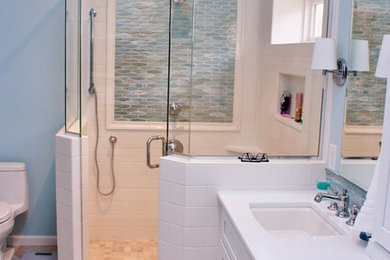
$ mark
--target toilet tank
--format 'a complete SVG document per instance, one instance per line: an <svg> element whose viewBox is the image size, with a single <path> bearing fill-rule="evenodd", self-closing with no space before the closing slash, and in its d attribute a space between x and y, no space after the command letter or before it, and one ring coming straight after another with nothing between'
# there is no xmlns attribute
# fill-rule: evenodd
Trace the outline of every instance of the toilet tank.
<svg viewBox="0 0 390 260"><path fill-rule="evenodd" d="M26 168L24 163L12 162L0 162L0 200L8 203L13 210L15 216L27 210L29 205L28 195L28 186L26 172Z"/></svg>

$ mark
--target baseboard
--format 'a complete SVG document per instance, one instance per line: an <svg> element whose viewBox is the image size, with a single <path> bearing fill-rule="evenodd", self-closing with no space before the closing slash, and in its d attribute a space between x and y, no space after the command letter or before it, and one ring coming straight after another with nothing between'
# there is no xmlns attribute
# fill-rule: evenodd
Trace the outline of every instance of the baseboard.
<svg viewBox="0 0 390 260"><path fill-rule="evenodd" d="M55 236L26 236L16 235L12 235L7 238L7 241L8 245L13 246L56 246L57 244L57 237Z"/></svg>

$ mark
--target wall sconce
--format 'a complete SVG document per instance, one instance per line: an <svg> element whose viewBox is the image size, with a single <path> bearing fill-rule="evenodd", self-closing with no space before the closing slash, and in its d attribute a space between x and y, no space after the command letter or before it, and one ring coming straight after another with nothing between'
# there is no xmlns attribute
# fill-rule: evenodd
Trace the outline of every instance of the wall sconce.
<svg viewBox="0 0 390 260"><path fill-rule="evenodd" d="M376 77L385 78L389 78L390 76L390 35L384 35L383 38L382 44L379 56L376 70L375 75Z"/></svg>
<svg viewBox="0 0 390 260"><path fill-rule="evenodd" d="M348 65L346 59L342 58L337 59L336 52L336 45L334 39L326 38L318 38L315 43L313 55L311 68L315 70L322 70L322 75L327 75L327 73L332 73L332 77L335 85L339 86L343 86L347 79L349 73L351 73L356 76L358 71L369 71L368 50L368 42L361 40L353 40L351 46L351 56L350 54L351 71L348 70Z"/></svg>
<svg viewBox="0 0 390 260"><path fill-rule="evenodd" d="M369 71L369 52L368 41L364 40L352 40L351 43L350 56L350 60L349 73L354 74L352 75L357 76L358 72Z"/></svg>

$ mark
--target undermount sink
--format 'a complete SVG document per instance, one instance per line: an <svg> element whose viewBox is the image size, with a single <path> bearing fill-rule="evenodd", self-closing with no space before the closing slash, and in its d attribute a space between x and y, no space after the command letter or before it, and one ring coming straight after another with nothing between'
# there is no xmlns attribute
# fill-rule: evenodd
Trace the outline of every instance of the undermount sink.
<svg viewBox="0 0 390 260"><path fill-rule="evenodd" d="M313 208L309 206L303 207L251 207L251 210L256 219L263 228L274 235L302 237L338 236L339 235L343 235Z"/></svg>

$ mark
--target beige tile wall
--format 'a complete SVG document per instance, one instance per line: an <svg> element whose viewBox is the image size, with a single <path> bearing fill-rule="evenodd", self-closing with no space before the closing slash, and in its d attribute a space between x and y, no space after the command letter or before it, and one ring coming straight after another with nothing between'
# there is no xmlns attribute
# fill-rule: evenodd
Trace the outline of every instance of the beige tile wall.
<svg viewBox="0 0 390 260"><path fill-rule="evenodd" d="M261 0L260 13L262 28L260 63L259 89L257 99L258 108L257 135L257 145L269 154L298 155L317 155L319 138L320 119L321 109L321 98L323 83L323 78L320 72L311 70L311 60L314 43L309 43L278 45L271 45L272 5L272 1ZM280 97L278 88L279 84L279 74L283 74L301 76L305 77L305 86L303 106L303 122L302 126L286 123L282 120L278 120L279 112Z"/></svg>
<svg viewBox="0 0 390 260"><path fill-rule="evenodd" d="M112 196L106 197L99 195L96 190L96 169L94 165L94 151L96 132L93 96L83 93L86 97L88 120L83 130L89 136L88 190L85 194L89 210L89 222L88 229L85 229L91 240L140 239L157 239L158 205L158 182L159 174L158 170L147 169L145 156L146 152L145 145L147 138L153 135L163 134L163 131L106 130L106 74L106 50L107 18L106 0L92 0L92 6L96 9L98 14L95 21L95 54L94 71L95 85L98 96L98 109L100 138L98 150L98 158L101 174L101 187L106 192L111 184L110 174L111 146L108 140L110 135L114 135L119 139L115 145L115 152L114 167L116 179L116 190ZM157 144L153 146L152 157L153 161L157 163L161 149ZM87 14L84 20L86 26L89 22L89 17ZM84 13L88 13L89 8L85 8Z"/></svg>

